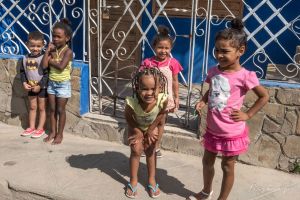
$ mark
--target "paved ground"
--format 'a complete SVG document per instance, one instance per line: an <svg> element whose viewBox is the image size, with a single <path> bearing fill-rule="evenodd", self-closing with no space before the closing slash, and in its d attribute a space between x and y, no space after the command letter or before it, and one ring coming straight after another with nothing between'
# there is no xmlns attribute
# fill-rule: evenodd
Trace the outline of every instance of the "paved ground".
<svg viewBox="0 0 300 200"><path fill-rule="evenodd" d="M124 145L74 136L66 133L63 144L55 146L43 143L41 139L32 139L18 136L22 132L21 128L0 123L0 200L13 199L44 199L65 200L110 200L127 199L124 195L124 186L129 179L128 160L129 148ZM236 167L236 181L229 199L234 200L280 200L299 199L300 193L300 176L289 174L275 170L245 165L238 163ZM199 191L202 185L201 166L201 158L192 156L164 151L164 157L158 160L157 178L162 191L161 200L171 200L183 199L191 193ZM138 199L150 199L145 189L146 181L146 169L145 160L143 157L140 169L140 184L138 188L139 195ZM221 178L220 160L216 164L216 173L213 186L214 191L213 200L217 197L220 188Z"/></svg>

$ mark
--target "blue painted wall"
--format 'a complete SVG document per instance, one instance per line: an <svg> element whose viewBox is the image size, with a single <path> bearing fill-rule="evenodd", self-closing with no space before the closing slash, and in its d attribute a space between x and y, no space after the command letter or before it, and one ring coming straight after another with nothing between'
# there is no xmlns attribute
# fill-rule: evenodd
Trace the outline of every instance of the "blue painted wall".
<svg viewBox="0 0 300 200"><path fill-rule="evenodd" d="M80 115L82 115L89 112L90 97L89 92L90 91L89 84L89 65L85 63L81 62L75 62L77 61L73 62L73 68L79 68L81 72L80 92Z"/></svg>

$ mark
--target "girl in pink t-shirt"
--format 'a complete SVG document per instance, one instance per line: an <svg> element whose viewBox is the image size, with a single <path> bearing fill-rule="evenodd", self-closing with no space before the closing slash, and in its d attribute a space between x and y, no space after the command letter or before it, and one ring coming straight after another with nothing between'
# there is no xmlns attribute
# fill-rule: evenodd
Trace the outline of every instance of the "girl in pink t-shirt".
<svg viewBox="0 0 300 200"><path fill-rule="evenodd" d="M203 142L205 150L202 162L203 164L203 179L204 187L200 192L187 198L191 200L196 199L209 199L212 195L212 183L214 175L214 163L218 153L222 153L222 160L221 165L223 172L223 177L221 190L217 200L226 200L232 188L234 180L234 166L238 155L246 151L249 143L248 133L248 129L245 121L249 119L261 109L268 101L269 97L265 88L260 85L255 73L247 70L240 65L240 58L244 53L246 49L247 36L243 30L243 22L239 19L233 19L231 22L231 28L227 28L217 33L215 40L215 55L219 64L208 71L206 82L210 85L209 89L195 107L198 112L208 103L207 123L207 127ZM240 110L245 96L248 90L253 90L258 98L251 108L244 112Z"/></svg>
<svg viewBox="0 0 300 200"><path fill-rule="evenodd" d="M142 63L140 67L157 67L163 74L167 80L166 88L165 89L168 93L168 103L167 108L168 112L172 112L176 111L179 107L179 92L178 73L183 70L183 69L179 62L174 58L170 58L170 53L173 45L173 41L169 34L169 32L167 28L163 26L158 27L158 34L154 38L153 43L153 47L155 54L153 57L145 59ZM161 123L163 124L161 129L159 131L159 139L157 143L157 147L156 152L157 157L162 157L159 147L160 142L164 128L167 113L165 116Z"/></svg>

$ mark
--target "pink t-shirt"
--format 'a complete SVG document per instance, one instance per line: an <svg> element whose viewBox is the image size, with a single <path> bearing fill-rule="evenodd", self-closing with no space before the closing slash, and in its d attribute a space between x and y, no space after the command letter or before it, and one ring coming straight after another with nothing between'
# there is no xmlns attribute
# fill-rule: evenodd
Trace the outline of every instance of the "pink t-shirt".
<svg viewBox="0 0 300 200"><path fill-rule="evenodd" d="M173 89L172 85L173 81L173 75L177 75L179 72L183 70L183 69L179 62L174 58L169 58L164 61L159 61L155 60L155 57L151 57L146 59L142 62L141 67L158 67L161 72L163 73L166 78L168 83L166 89L169 95L168 100L167 110L170 110L174 108L175 106L174 100L173 97Z"/></svg>
<svg viewBox="0 0 300 200"><path fill-rule="evenodd" d="M208 75L205 81L210 84L208 100L207 128L207 131L212 134L220 137L229 138L233 138L238 137L243 134L246 127L246 122L242 121L236 122L230 119L230 114L233 109L239 109L242 107L244 98L248 90L250 90L259 85L258 79L255 73L247 70L244 68L236 72L223 72L218 69L218 67L213 67L208 71Z"/></svg>
<svg viewBox="0 0 300 200"><path fill-rule="evenodd" d="M180 71L184 70L183 69L179 62L174 58L170 58L160 62L160 61L155 60L155 57L145 59L141 64L141 68L142 66L147 67L156 67L161 68L159 67L164 67L168 66L172 72L172 75L177 75Z"/></svg>

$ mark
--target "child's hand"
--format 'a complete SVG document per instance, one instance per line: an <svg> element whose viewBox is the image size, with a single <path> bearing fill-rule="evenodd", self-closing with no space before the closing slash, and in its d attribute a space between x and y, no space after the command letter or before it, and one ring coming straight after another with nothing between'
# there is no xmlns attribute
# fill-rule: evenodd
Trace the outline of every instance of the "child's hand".
<svg viewBox="0 0 300 200"><path fill-rule="evenodd" d="M241 111L237 109L233 109L230 115L230 118L234 121L238 122L239 121L245 121L249 119L250 119L250 118L247 113Z"/></svg>
<svg viewBox="0 0 300 200"><path fill-rule="evenodd" d="M177 111L179 108L179 98L175 98L174 101L174 103L175 107L169 111L173 112Z"/></svg>
<svg viewBox="0 0 300 200"><path fill-rule="evenodd" d="M145 140L146 138L146 144L147 142L150 146L153 142L154 144L158 139L158 131L150 131L146 130L148 131L145 133L146 137Z"/></svg>
<svg viewBox="0 0 300 200"><path fill-rule="evenodd" d="M53 43L51 42L50 41L46 50L47 52L51 52L51 51L55 50L55 47Z"/></svg>
<svg viewBox="0 0 300 200"><path fill-rule="evenodd" d="M32 87L31 91L36 93L40 92L41 88L39 85L35 85L37 86Z"/></svg>
<svg viewBox="0 0 300 200"><path fill-rule="evenodd" d="M202 101L198 102L195 106L195 108L199 115L200 114L202 114L200 112L203 107L205 107L205 105L206 105L204 101Z"/></svg>
<svg viewBox="0 0 300 200"><path fill-rule="evenodd" d="M26 91L30 91L32 88L28 83L24 82L23 85L23 86Z"/></svg>
<svg viewBox="0 0 300 200"><path fill-rule="evenodd" d="M202 145L204 145L204 140L203 136L200 136L199 141L200 145L204 146Z"/></svg>

